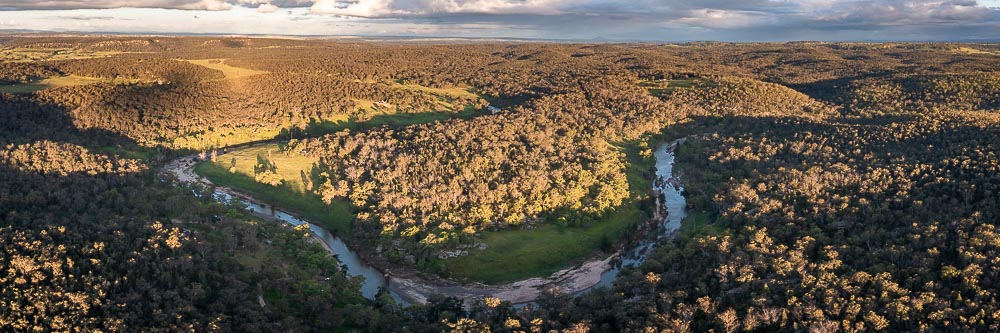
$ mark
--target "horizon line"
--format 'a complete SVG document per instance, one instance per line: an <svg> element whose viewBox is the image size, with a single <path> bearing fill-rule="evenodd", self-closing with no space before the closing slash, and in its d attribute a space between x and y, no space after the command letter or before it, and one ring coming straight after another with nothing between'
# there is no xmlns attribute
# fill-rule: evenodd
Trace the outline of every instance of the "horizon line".
<svg viewBox="0 0 1000 333"><path fill-rule="evenodd" d="M671 43L682 44L705 43L750 44L783 43L910 43L929 44L970 43L993 44L1000 43L1000 38L992 39L922 40L890 40L886 39L854 40L749 40L735 41L700 39L680 40L595 38L589 39L554 38L453 36L373 35L341 34L271 34L200 32L120 32L76 31L72 30L64 31L24 29L6 29L0 28L0 35L15 35L19 34L34 35L73 35L82 37L89 36L104 36L167 37L242 37L246 38L297 39L374 39L421 40L505 41L571 43L597 43L606 44L629 43ZM371 42L376 40L366 40Z"/></svg>

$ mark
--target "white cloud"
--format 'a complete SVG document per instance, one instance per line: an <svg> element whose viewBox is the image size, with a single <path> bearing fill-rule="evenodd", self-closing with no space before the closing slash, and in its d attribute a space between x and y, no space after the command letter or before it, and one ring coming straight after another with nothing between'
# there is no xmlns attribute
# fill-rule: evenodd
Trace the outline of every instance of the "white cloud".
<svg viewBox="0 0 1000 333"><path fill-rule="evenodd" d="M200 1L193 3L183 5L179 6L180 9L193 10L202 10L213 11L228 10L232 8L231 4L222 0L200 0Z"/></svg>
<svg viewBox="0 0 1000 333"><path fill-rule="evenodd" d="M727 29L749 27L771 23L773 21L771 18L746 12L711 9L701 9L689 11L684 17L672 20L673 22L708 28Z"/></svg>
<svg viewBox="0 0 1000 333"><path fill-rule="evenodd" d="M258 12L263 13L271 13L275 12L279 10L279 7L271 4L269 3L265 3L260 5L257 9Z"/></svg>
<svg viewBox="0 0 1000 333"><path fill-rule="evenodd" d="M392 0L361 0L355 1L327 0L316 0L310 8L310 12L318 14L328 14L363 17L377 17L395 14L405 14L405 12L391 9Z"/></svg>
<svg viewBox="0 0 1000 333"><path fill-rule="evenodd" d="M136 8L161 8L176 9L199 10L227 10L233 7L227 0L0 0L0 8L27 9L100 9L123 8L129 7Z"/></svg>
<svg viewBox="0 0 1000 333"><path fill-rule="evenodd" d="M474 13L497 14L534 14L551 15L561 13L560 6L569 3L568 1L558 0L428 0L425 6L425 13Z"/></svg>
<svg viewBox="0 0 1000 333"><path fill-rule="evenodd" d="M421 0L405 1L383 0L316 0L311 7L311 13L363 17L371 18L393 16L428 16L444 14L492 14L496 15L515 14L552 15L562 13L560 6L570 2L566 0Z"/></svg>
<svg viewBox="0 0 1000 333"><path fill-rule="evenodd" d="M66 18L84 10L94 17L114 16L112 20L89 20L90 32L107 25L106 31L152 31L250 33L347 34L377 35L382 34L454 36L499 36L545 38L667 39L672 40L708 39L751 40L826 39L995 39L1000 27L1000 9L995 8L1000 1L944 0L574 0L0 0L0 10L10 9L23 11L0 11L0 22L16 18L20 26L36 29L71 30L82 20ZM113 12L119 7L126 12L141 10L147 13L169 8L163 12L180 12L172 9L197 10L196 14L182 12L176 15L202 17L194 22L162 23L166 28L153 26L151 17L134 17L135 22L122 22L124 18L108 14ZM28 22L23 18L30 12L38 12L39 20ZM273 27L261 26L263 16L277 21ZM295 15L266 15L279 10L286 11ZM111 24L119 24L123 28L110 28Z"/></svg>
<svg viewBox="0 0 1000 333"><path fill-rule="evenodd" d="M946 1L924 0L869 0L855 1L835 0L822 5L813 4L811 9L803 13L818 21L827 21L840 22L846 24L921 24L968 21L980 19L988 15L991 9L970 0L952 0Z"/></svg>

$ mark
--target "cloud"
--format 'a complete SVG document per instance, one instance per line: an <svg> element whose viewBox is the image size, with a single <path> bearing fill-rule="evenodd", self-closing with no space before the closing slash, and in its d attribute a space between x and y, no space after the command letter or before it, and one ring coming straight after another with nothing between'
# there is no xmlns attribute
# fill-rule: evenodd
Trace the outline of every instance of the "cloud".
<svg viewBox="0 0 1000 333"><path fill-rule="evenodd" d="M840 25L869 26L894 25L931 25L955 23L968 23L986 18L991 13L992 9L969 0L935 1L873 0L863 1L839 1L837 6L825 5L812 15L812 19L817 22L828 22Z"/></svg>
<svg viewBox="0 0 1000 333"><path fill-rule="evenodd" d="M271 4L269 3L265 3L260 5L257 9L258 12L263 13L271 13L275 12L279 10L279 7Z"/></svg>
<svg viewBox="0 0 1000 333"><path fill-rule="evenodd" d="M202 10L213 11L228 10L232 8L232 5L222 0L200 0L200 1L179 6L178 9L193 10Z"/></svg>
<svg viewBox="0 0 1000 333"><path fill-rule="evenodd" d="M237 5L255 7L265 4L281 7L304 7L312 4L313 0L180 0L0 0L0 9L29 10L53 10L76 9L102 9L125 8L151 8L197 10L207 10L211 11L228 10Z"/></svg>
<svg viewBox="0 0 1000 333"><path fill-rule="evenodd" d="M428 15L426 14L446 13L450 14L457 13L506 14L519 14L552 15L564 13L561 8L571 2L567 0L428 0L426 1L416 1L419 14Z"/></svg>
<svg viewBox="0 0 1000 333"><path fill-rule="evenodd" d="M129 7L144 8L160 8L177 9L200 10L222 10L231 8L230 4L223 0L0 0L0 8L6 8L18 10L49 10L72 9L105 9Z"/></svg>
<svg viewBox="0 0 1000 333"><path fill-rule="evenodd" d="M455 14L491 14L495 15L518 14L553 15L563 13L560 7L570 2L569 0L419 0L405 1L383 0L316 0L310 8L312 13L374 18L397 16L431 16Z"/></svg>
<svg viewBox="0 0 1000 333"><path fill-rule="evenodd" d="M670 22L708 28L721 29L729 29L746 27L750 27L772 22L774 19L762 14L751 12L711 9L699 9L692 10L682 17L673 20Z"/></svg>
<svg viewBox="0 0 1000 333"><path fill-rule="evenodd" d="M310 8L310 12L318 14L329 14L362 17L375 17L386 16L396 14L406 14L400 10L395 10L390 6L393 0L366 0L352 1L330 0L316 0Z"/></svg>
<svg viewBox="0 0 1000 333"><path fill-rule="evenodd" d="M723 0L447 0L0 0L0 8L15 9L98 9L131 7L200 10L227 10L237 6L271 9L271 5L281 8L309 8L311 13L372 18L431 17L468 14L509 15L601 15L605 16L624 15L640 18L647 17L659 17L666 21L675 20L708 27L745 27L743 23L734 24L723 21L732 19L742 21L748 18L777 18L796 21L810 20L819 22L898 23L944 22L982 19L992 11L986 4L996 7L1000 1L944 0L746 0L739 1Z"/></svg>
<svg viewBox="0 0 1000 333"><path fill-rule="evenodd" d="M204 21L220 22L215 26L207 22L197 26L179 25L179 29L216 29L202 32L222 32L264 29L256 24L262 14L286 10L290 15L266 15L283 18L284 26L275 33L346 34L379 34L393 26L391 33L418 35L436 34L458 36L463 34L541 38L591 38L595 37L680 40L699 39L753 40L906 38L911 39L943 39L992 38L1000 28L1000 0L978 1L966 0L619 0L0 0L0 10L45 10L94 9L88 16L103 17L113 8L192 9ZM82 21L70 18L61 19L56 16L72 16L80 13L67 12L45 15L51 17L47 23L66 31ZM349 29L339 23L344 20L365 22ZM24 25L21 15L17 15L18 23ZM323 26L318 22L332 22Z"/></svg>
<svg viewBox="0 0 1000 333"><path fill-rule="evenodd" d="M309 7L313 13L329 14L362 17L388 17L396 15L415 16L466 13L507 14L557 14L561 11L557 8L572 2L568 0L277 0L273 1L269 0L0 0L0 8L28 10L35 9L47 10L70 9L148 8L180 9L195 10L229 10L235 5L255 7L263 4L267 4L284 8Z"/></svg>

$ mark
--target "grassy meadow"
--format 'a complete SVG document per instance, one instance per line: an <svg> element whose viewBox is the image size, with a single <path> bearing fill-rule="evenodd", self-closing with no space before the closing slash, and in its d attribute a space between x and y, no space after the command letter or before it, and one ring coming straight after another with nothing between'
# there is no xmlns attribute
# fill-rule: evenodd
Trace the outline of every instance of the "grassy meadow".
<svg viewBox="0 0 1000 333"><path fill-rule="evenodd" d="M137 53L135 52L97 51L89 51L66 48L9 48L5 49L0 49L0 61L9 62L33 62L44 61L67 60L85 59L109 57L114 55L126 53Z"/></svg>
<svg viewBox="0 0 1000 333"><path fill-rule="evenodd" d="M223 161L230 155L225 155L216 162L207 162L199 164L195 167L195 172L217 184L231 187L246 193L252 193L255 198L290 211L310 221L321 225L345 239L350 239L352 234L351 223L354 216L353 210L347 203L336 201L329 205L323 202L319 196L301 190L301 182L295 183L298 176L291 177L283 184L279 186L272 186L257 182L254 178L252 167L248 174L241 171L234 173L229 170L230 160ZM281 174L290 175L291 168L286 165L279 165L277 171ZM251 160L256 161L256 154Z"/></svg>
<svg viewBox="0 0 1000 333"><path fill-rule="evenodd" d="M222 72L227 80L243 78L255 75L268 73L269 72L231 66L225 64L225 59L201 59L197 60L181 60L194 64Z"/></svg>
<svg viewBox="0 0 1000 333"><path fill-rule="evenodd" d="M8 85L0 85L0 93L24 94L51 88L74 86L102 83L109 83L124 82L121 80L106 79L72 75L67 76L60 76L41 79L25 83L19 83Z"/></svg>

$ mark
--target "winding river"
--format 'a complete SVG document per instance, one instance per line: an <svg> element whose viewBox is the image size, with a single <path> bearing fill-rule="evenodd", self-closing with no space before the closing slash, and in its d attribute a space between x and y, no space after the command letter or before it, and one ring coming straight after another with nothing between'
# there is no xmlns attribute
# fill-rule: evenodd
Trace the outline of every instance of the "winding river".
<svg viewBox="0 0 1000 333"><path fill-rule="evenodd" d="M648 255L659 241L669 237L681 227L681 222L686 216L686 201L683 195L683 189L678 178L673 173L673 167L675 159L674 149L686 140L682 138L667 144L660 145L654 152L656 171L652 189L661 194L657 201L657 212L665 212L655 230L659 231L650 235L646 235L645 239L626 251L621 251L621 260L615 265L601 275L600 282L591 288L580 292L581 293L593 288L604 287L610 287L622 267L631 266L637 266L644 262Z"/></svg>
<svg viewBox="0 0 1000 333"><path fill-rule="evenodd" d="M673 174L674 148L685 140L681 139L658 146L655 153L656 178L653 183L654 191L661 193L657 200L656 226L647 230L653 230L633 246L604 258L597 258L576 267L559 271L546 278L532 278L502 285L466 284L423 275L408 269L391 269L381 270L371 265L355 252L341 239L325 229L302 219L293 214L263 203L246 194L227 187L217 187L213 197L220 202L230 202L235 198L257 216L271 220L277 220L296 226L307 224L315 238L329 251L337 257L348 276L364 276L364 282L361 291L364 296L371 299L382 289L387 289L395 299L402 303L425 303L430 295L439 294L456 297L467 301L486 296L492 296L517 304L525 304L534 301L544 289L557 288L564 293L578 295L594 288L610 286L622 267L641 264L658 242L672 235L680 226L681 220L686 216L685 209L686 203L679 183ZM174 175L179 182L211 184L208 180L194 173L193 168L199 161L194 155L171 160L164 168L164 172Z"/></svg>

